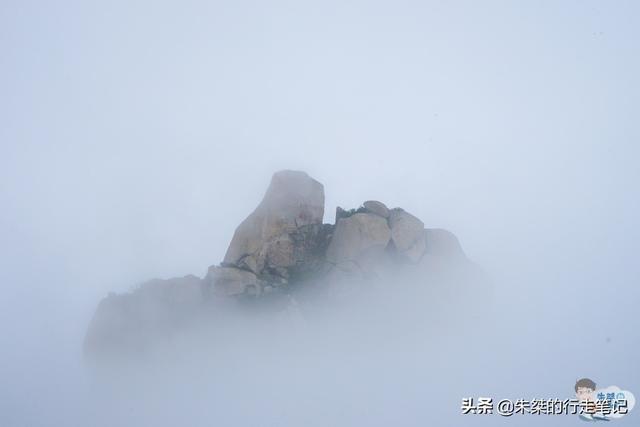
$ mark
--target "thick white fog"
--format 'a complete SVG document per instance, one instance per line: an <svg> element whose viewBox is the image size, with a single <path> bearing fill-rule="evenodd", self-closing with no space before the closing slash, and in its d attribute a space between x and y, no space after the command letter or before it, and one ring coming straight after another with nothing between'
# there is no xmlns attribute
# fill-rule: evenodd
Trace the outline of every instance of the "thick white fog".
<svg viewBox="0 0 640 427"><path fill-rule="evenodd" d="M4 0L0 5L0 414L0 426L121 426L478 425L568 425L579 421L570 416L460 415L462 397L571 398L578 377L640 393L638 318L640 233L639 146L640 7L634 2L571 1L517 2L364 1L106 2ZM206 274L207 267L221 261L236 227L259 203L273 173L281 169L303 170L325 185L325 222L332 222L336 206L356 207L369 198L405 208L433 228L445 228L456 234L465 251L491 278L485 316L475 317L452 301L432 305L423 319L409 327L405 303L389 304L373 317L370 308L346 329L339 326L355 315L337 311L330 324L265 328L226 318L225 334L208 343L202 330L183 336L142 368L125 364L105 376L83 363L82 341L98 302L110 292L126 292L147 279ZM631 413L616 424L637 425L638 413ZM388 327L371 331L366 316Z"/></svg>

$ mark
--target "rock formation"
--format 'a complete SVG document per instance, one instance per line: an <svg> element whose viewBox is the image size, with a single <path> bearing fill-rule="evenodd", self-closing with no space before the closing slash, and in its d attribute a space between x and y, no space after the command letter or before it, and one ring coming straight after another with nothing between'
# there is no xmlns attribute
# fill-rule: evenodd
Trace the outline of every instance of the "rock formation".
<svg viewBox="0 0 640 427"><path fill-rule="evenodd" d="M471 266L456 237L448 231L437 229L425 229L422 221L400 208L389 208L379 201L366 200L360 208L348 210L337 208L335 224L323 224L324 210L324 186L303 172L286 170L275 173L261 203L236 229L223 261L218 265L211 266L203 279L193 276L176 279L151 281L133 292L125 295L110 295L99 304L85 339L85 351L94 354L110 349L141 347L153 340L156 333L163 333L179 324L192 321L200 313L221 310L235 301L280 299L282 308L288 306L297 290L306 287L324 291L354 280L366 284L374 281L387 269L395 272L405 270L424 271L426 278L441 265Z"/></svg>

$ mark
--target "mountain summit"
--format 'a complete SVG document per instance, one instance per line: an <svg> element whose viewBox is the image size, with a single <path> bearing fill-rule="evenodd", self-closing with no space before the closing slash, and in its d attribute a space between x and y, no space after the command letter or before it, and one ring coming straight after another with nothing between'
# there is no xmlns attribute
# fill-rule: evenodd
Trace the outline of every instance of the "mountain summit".
<svg viewBox="0 0 640 427"><path fill-rule="evenodd" d="M153 280L126 294L119 295L111 294L100 302L88 330L85 340L85 351L89 356L115 352L145 350L159 339L217 314L240 310L245 313L264 309L272 313L294 313L304 318L311 307L346 304L364 295L381 290L389 294L409 294L416 291L425 301L425 308L435 296L441 302L443 294L449 295L452 302L476 294L478 290L468 284L468 278L478 274L478 269L465 255L456 237L446 230L426 228L420 219L400 208L389 208L381 201L367 200L358 208L347 210L337 207L334 224L324 224L324 186L304 172L285 170L274 174L263 199L253 212L237 227L223 261L210 267L204 279L192 275L166 280Z"/></svg>

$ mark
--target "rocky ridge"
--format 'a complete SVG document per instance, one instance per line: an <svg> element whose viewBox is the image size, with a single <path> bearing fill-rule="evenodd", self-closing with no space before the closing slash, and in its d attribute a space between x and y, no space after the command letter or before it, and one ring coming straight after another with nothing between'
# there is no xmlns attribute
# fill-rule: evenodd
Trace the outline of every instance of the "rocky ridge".
<svg viewBox="0 0 640 427"><path fill-rule="evenodd" d="M324 186L304 172L285 170L274 174L263 199L253 212L237 227L221 264L211 266L203 279L193 276L148 282L129 294L119 295L112 294L100 302L86 336L85 349L89 354L120 347L142 346L156 334L161 334L183 322L188 322L197 312L214 310L234 302L252 299L256 301L278 299L284 301L281 308L291 304L300 288L311 288L325 296L339 295L342 289L355 283L366 286L390 271L396 272L407 270L424 272L426 277L443 266L450 269L471 266L454 234L445 230L426 228L420 219L400 208L389 208L381 201L367 200L357 209L346 210L337 207L334 224L324 224Z"/></svg>

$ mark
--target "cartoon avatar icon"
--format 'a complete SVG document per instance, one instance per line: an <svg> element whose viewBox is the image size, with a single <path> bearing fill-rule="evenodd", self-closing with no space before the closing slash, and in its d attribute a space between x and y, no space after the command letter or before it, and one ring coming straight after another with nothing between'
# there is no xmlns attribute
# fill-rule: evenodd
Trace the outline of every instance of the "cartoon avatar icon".
<svg viewBox="0 0 640 427"><path fill-rule="evenodd" d="M580 402L584 404L585 410L579 414L579 418L584 421L592 422L599 421L610 421L608 418L601 414L596 413L595 408L595 403L593 398L593 394L596 390L596 386L595 382L588 378L582 378L576 382L574 389L577 397Z"/></svg>

